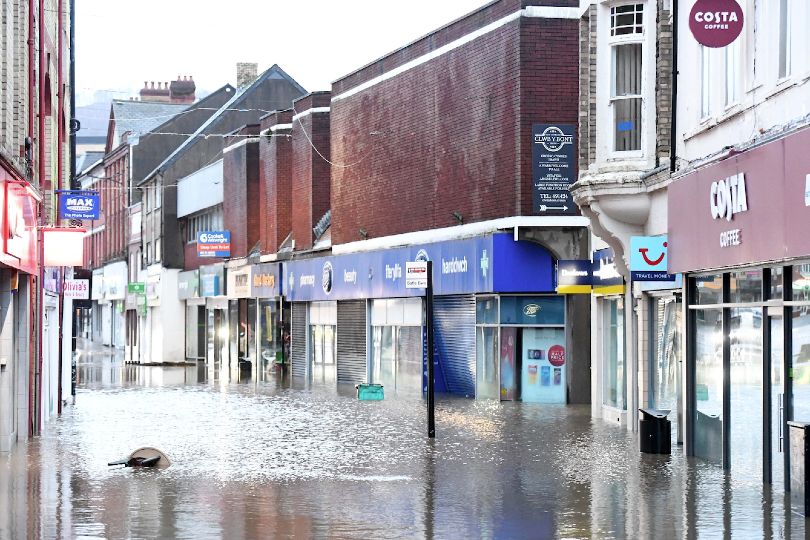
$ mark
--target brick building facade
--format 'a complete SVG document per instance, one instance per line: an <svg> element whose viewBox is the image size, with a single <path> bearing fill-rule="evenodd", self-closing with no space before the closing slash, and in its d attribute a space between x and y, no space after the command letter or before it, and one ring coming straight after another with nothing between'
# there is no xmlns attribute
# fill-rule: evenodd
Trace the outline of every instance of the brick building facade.
<svg viewBox="0 0 810 540"><path fill-rule="evenodd" d="M495 2L335 82L331 109L334 188L332 199L334 244L359 240L362 228L371 238L458 224L455 212L466 223L516 215L532 215L531 124L539 122L577 123L578 49L577 19L531 17L533 2ZM576 2L556 2L557 6L574 6ZM480 37L468 40L477 31Z"/></svg>

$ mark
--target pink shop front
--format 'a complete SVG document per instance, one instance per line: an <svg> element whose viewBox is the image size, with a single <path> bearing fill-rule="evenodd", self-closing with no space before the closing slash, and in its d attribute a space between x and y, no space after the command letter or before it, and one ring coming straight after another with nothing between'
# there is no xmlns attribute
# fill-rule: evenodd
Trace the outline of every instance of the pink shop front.
<svg viewBox="0 0 810 540"><path fill-rule="evenodd" d="M790 439L799 437L788 422L810 422L810 151L810 129L803 129L720 159L676 178L668 192L669 232L669 272L684 272L686 316L686 452L730 470L732 480L759 481L773 485L777 492L790 489Z"/></svg>

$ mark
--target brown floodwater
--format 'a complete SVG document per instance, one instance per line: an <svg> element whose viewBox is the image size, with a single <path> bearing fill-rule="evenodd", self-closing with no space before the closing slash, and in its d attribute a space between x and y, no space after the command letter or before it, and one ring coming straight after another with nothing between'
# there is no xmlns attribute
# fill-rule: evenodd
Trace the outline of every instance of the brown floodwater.
<svg viewBox="0 0 810 540"><path fill-rule="evenodd" d="M437 439L427 440L424 402L390 395L383 402L359 402L352 389L289 384L270 377L260 382L223 373L216 378L203 366L161 368L124 366L119 355L86 353L79 356L79 385L76 400L41 436L0 457L0 538L507 538L802 538L805 532L805 519L787 509L783 495L772 495L758 483L736 478L708 464L685 459L676 446L672 456L640 455L634 434L590 417L590 407L503 403L441 397L437 400ZM107 467L107 463L141 446L154 446L168 453L174 464L164 471Z"/></svg>

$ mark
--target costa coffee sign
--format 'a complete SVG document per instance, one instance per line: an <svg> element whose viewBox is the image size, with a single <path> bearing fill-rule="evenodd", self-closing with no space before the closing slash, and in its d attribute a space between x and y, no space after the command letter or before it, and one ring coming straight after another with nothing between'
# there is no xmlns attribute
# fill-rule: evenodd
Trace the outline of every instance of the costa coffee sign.
<svg viewBox="0 0 810 540"><path fill-rule="evenodd" d="M751 149L698 169L675 180L668 188L668 237L670 245L668 267L670 273L699 271L773 262L810 256L810 238L806 225L810 220L810 197L806 196L810 182L810 129L805 129L775 141Z"/></svg>
<svg viewBox="0 0 810 540"><path fill-rule="evenodd" d="M690 13L689 26L692 33L697 41L704 46L714 48L724 47L732 43L740 34L743 28L744 18L742 9L736 0L697 0Z"/></svg>

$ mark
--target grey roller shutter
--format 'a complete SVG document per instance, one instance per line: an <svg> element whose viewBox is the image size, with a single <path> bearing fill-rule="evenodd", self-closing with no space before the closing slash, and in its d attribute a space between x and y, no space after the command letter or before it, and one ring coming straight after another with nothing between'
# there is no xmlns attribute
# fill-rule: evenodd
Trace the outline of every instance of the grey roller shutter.
<svg viewBox="0 0 810 540"><path fill-rule="evenodd" d="M473 397L475 393L475 297L471 295L435 297L434 305L435 350L439 358L438 363L444 377L447 388L450 393Z"/></svg>
<svg viewBox="0 0 810 540"><path fill-rule="evenodd" d="M337 303L337 383L350 383L354 384L366 382L367 374L367 309L365 300L358 300L354 301L341 301Z"/></svg>
<svg viewBox="0 0 810 540"><path fill-rule="evenodd" d="M308 303L292 303L292 309L291 332L291 371L293 376L306 377L307 368L307 341L308 337L307 318Z"/></svg>

